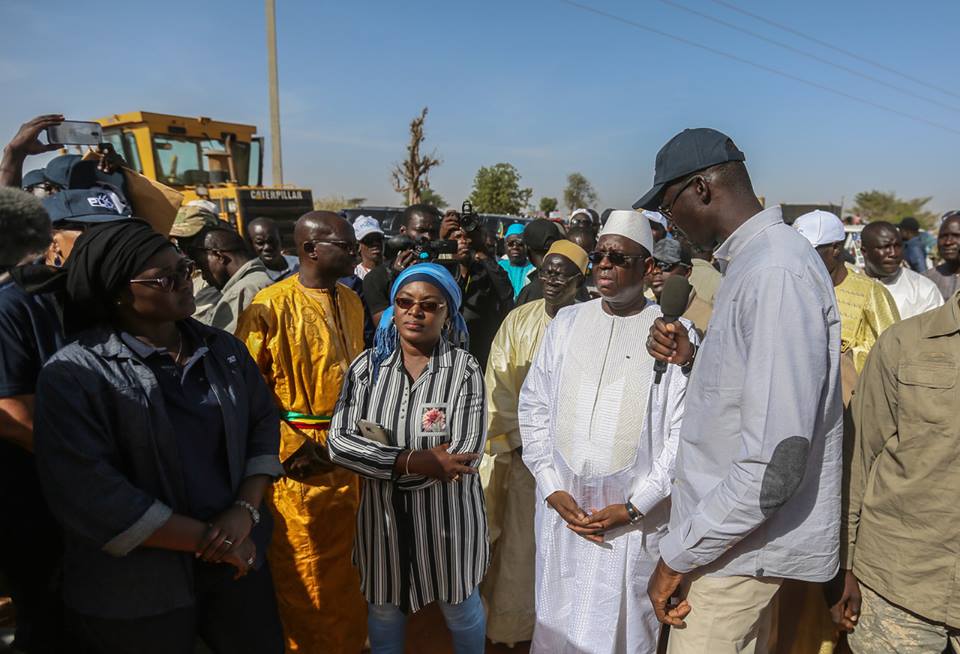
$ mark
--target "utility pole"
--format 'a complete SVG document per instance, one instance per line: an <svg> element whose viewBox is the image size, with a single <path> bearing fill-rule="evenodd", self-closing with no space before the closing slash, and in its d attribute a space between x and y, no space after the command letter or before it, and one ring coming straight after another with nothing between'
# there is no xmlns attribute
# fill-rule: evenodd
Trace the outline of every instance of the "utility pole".
<svg viewBox="0 0 960 654"><path fill-rule="evenodd" d="M271 119L272 171L272 183L278 186L283 184L281 136L278 85L278 77L275 10L275 0L265 0L267 43L269 98Z"/></svg>

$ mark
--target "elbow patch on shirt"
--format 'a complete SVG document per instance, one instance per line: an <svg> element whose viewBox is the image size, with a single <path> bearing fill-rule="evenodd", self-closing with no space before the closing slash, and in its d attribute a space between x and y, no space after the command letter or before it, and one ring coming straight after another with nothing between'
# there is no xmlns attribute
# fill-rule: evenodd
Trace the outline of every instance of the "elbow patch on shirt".
<svg viewBox="0 0 960 654"><path fill-rule="evenodd" d="M761 511L764 517L768 517L790 499L799 486L804 474L809 446L809 441L799 436L794 436L785 439L777 445L768 464L762 480L759 501Z"/></svg>

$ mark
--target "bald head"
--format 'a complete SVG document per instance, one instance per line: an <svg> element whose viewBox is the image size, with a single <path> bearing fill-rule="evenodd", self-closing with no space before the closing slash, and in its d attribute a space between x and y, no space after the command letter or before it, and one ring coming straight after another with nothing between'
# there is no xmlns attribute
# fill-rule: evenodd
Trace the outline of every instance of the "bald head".
<svg viewBox="0 0 960 654"><path fill-rule="evenodd" d="M875 246L878 241L892 235L899 237L898 228L891 223L884 221L876 221L865 226L861 233L861 241L864 246Z"/></svg>
<svg viewBox="0 0 960 654"><path fill-rule="evenodd" d="M864 259L866 273L870 276L879 279L894 279L899 275L903 260L902 249L902 239L897 227L888 222L881 221L868 224L861 233L861 249Z"/></svg>
<svg viewBox="0 0 960 654"><path fill-rule="evenodd" d="M294 237L301 268L301 282L305 279L304 271L313 278L334 279L351 275L356 264L357 244L353 227L344 219L335 213L327 211L314 211L303 215L298 220L294 229Z"/></svg>

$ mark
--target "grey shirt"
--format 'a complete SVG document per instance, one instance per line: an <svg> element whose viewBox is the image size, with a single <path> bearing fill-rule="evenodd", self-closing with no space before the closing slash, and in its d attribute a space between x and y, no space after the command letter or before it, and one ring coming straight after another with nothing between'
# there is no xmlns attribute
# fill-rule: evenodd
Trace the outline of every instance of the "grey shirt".
<svg viewBox="0 0 960 654"><path fill-rule="evenodd" d="M237 270L221 290L219 299L211 309L198 319L205 324L218 328L231 333L235 332L240 314L251 303L258 292L275 282L269 275L266 267L259 258L254 258L246 263Z"/></svg>
<svg viewBox="0 0 960 654"><path fill-rule="evenodd" d="M838 571L842 424L840 373L840 323L833 286L822 261L806 240L782 221L780 207L772 207L752 217L732 234L716 252L723 276L715 301L710 328L697 357L688 391L676 465L669 532L659 545L663 559L674 570L722 576L736 575L781 577L824 582Z"/></svg>

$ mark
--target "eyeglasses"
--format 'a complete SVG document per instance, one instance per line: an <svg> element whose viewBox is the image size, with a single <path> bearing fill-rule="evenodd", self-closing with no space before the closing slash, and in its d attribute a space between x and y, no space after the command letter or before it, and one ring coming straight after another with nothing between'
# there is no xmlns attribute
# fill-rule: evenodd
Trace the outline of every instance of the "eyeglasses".
<svg viewBox="0 0 960 654"><path fill-rule="evenodd" d="M538 276L541 281L546 282L555 281L561 284L566 284L579 276L581 273L576 273L572 275L563 275L562 272L554 270L549 271L541 269L538 273Z"/></svg>
<svg viewBox="0 0 960 654"><path fill-rule="evenodd" d="M672 201L667 206L661 205L657 208L660 213L668 218L672 219L672 213L673 207L685 189L691 185L695 180L704 180L703 175L694 175L687 180L681 187L679 191L675 194Z"/></svg>
<svg viewBox="0 0 960 654"><path fill-rule="evenodd" d="M371 236L367 236L360 240L360 243L367 247L372 247L378 245L383 245L385 240L382 235L375 235Z"/></svg>
<svg viewBox="0 0 960 654"><path fill-rule="evenodd" d="M357 243L340 240L311 240L307 243L318 244L323 244L335 246L343 250L348 254L354 255L358 252L358 247Z"/></svg>
<svg viewBox="0 0 960 654"><path fill-rule="evenodd" d="M186 284L192 277L196 269L196 264L191 260L187 259L183 259L174 273L156 278L140 278L128 280L131 283L139 283L155 285L163 292L171 292L180 284Z"/></svg>
<svg viewBox="0 0 960 654"><path fill-rule="evenodd" d="M394 302L397 308L408 313L415 306L419 306L420 309L426 313L435 313L441 308L445 306L445 303L432 300L417 301L407 297L397 297Z"/></svg>
<svg viewBox="0 0 960 654"><path fill-rule="evenodd" d="M669 272L673 270L679 266L685 267L686 269L687 265L681 262L670 263L662 261L655 260L655 268L663 272Z"/></svg>
<svg viewBox="0 0 960 654"><path fill-rule="evenodd" d="M620 267L626 267L628 262L637 259L645 259L645 255L628 255L623 253L612 251L595 251L588 254L588 259L592 264L597 265L601 263L606 257L612 265Z"/></svg>

